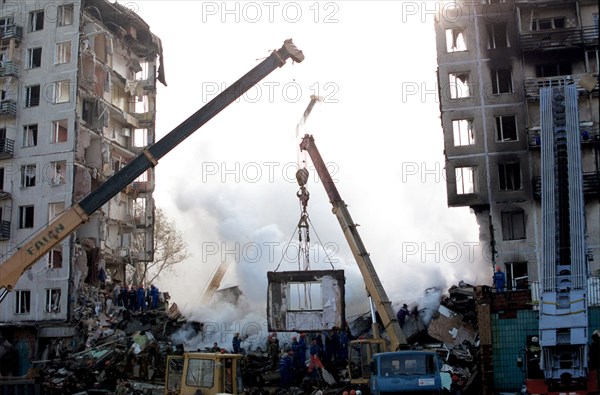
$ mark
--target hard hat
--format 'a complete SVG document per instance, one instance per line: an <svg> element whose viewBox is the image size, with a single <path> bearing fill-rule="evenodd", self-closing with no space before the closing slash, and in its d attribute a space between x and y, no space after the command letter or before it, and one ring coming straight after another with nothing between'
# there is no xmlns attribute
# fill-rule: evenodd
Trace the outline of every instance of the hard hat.
<svg viewBox="0 0 600 395"><path fill-rule="evenodd" d="M600 331L598 330L594 330L593 334L591 335L596 336L600 336Z"/></svg>
<svg viewBox="0 0 600 395"><path fill-rule="evenodd" d="M539 338L537 336L533 336L531 339L531 340L533 343L537 343L539 342Z"/></svg>
<svg viewBox="0 0 600 395"><path fill-rule="evenodd" d="M297 340L297 337L292 337L292 340Z"/></svg>
<svg viewBox="0 0 600 395"><path fill-rule="evenodd" d="M360 390L356 390L356 395L362 395L362 391Z"/></svg>
<svg viewBox="0 0 600 395"><path fill-rule="evenodd" d="M356 395L356 392L353 388L350 392L350 395Z"/></svg>
<svg viewBox="0 0 600 395"><path fill-rule="evenodd" d="M502 268L498 265L497 267L496 265L496 271L500 271L501 269Z"/></svg>
<svg viewBox="0 0 600 395"><path fill-rule="evenodd" d="M343 391L342 395L349 395L348 391Z"/></svg>
<svg viewBox="0 0 600 395"><path fill-rule="evenodd" d="M304 338L305 337L305 333L301 333L300 336L300 337Z"/></svg>

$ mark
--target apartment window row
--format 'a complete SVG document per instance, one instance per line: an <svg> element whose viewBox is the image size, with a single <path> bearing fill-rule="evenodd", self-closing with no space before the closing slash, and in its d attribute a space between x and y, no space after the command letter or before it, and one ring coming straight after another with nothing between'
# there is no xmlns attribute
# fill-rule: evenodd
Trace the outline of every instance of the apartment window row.
<svg viewBox="0 0 600 395"><path fill-rule="evenodd" d="M73 84L71 80L65 80L61 81L57 81L46 86L43 93L46 100L53 104L57 104L70 102L72 92L71 92ZM25 87L25 107L29 108L39 106L42 92L40 84L30 85Z"/></svg>
<svg viewBox="0 0 600 395"><path fill-rule="evenodd" d="M507 25L506 23L495 23L486 25L487 37L487 48L490 49L506 48L510 47ZM468 51L468 45L467 35L468 29L465 27L455 27L446 29L445 33L446 43L446 51L450 53Z"/></svg>
<svg viewBox="0 0 600 395"><path fill-rule="evenodd" d="M500 163L497 165L498 185L498 191L517 191L522 189L522 174L521 167L519 162L509 162L507 163ZM455 167L455 175L456 191L457 195L472 194L477 193L477 187L476 183L477 177L477 170L476 166Z"/></svg>
<svg viewBox="0 0 600 395"><path fill-rule="evenodd" d="M31 290L15 290L15 314L26 315L31 311ZM57 288L48 288L45 293L45 312L52 313L59 313L61 310L61 289Z"/></svg>
<svg viewBox="0 0 600 395"><path fill-rule="evenodd" d="M494 117L495 125L495 142L513 142L518 141L518 134L516 118L514 115L502 115ZM473 119L467 119L458 119L452 120L452 124L453 142L454 146L465 146L474 145L476 142L476 133L473 126Z"/></svg>
<svg viewBox="0 0 600 395"><path fill-rule="evenodd" d="M49 163L49 165L41 169L42 176L47 183L52 186L65 184L66 180L66 161L54 161ZM26 188L35 187L38 182L38 166L35 164L25 164L20 167L21 177L20 184L21 188Z"/></svg>
<svg viewBox="0 0 600 395"><path fill-rule="evenodd" d="M55 19L57 26L68 26L74 24L74 4L66 4L64 5L58 5L57 10L56 19ZM34 32L43 30L46 17L52 18L52 16L47 15L45 10L36 10L29 13L29 26L28 28L29 32Z"/></svg>
<svg viewBox="0 0 600 395"><path fill-rule="evenodd" d="M34 221L35 209L34 205L24 205L18 207L18 229L33 228L34 226ZM59 215L65 208L65 202L57 202L53 203L48 203L48 217L47 222L51 221ZM60 252L62 255L62 250Z"/></svg>
<svg viewBox="0 0 600 395"><path fill-rule="evenodd" d="M54 144L66 142L68 137L68 121L65 119L53 121L51 124L51 128L48 140L50 144ZM22 144L22 148L34 147L38 146L39 128L38 124L23 125ZM6 128L0 128L0 138L5 138L6 134Z"/></svg>
<svg viewBox="0 0 600 395"><path fill-rule="evenodd" d="M55 43L54 59L54 64L57 65L63 64L70 63L71 59L71 41L67 41L63 42ZM42 65L42 59L43 47L33 47L27 49L26 68L31 69L40 68Z"/></svg>
<svg viewBox="0 0 600 395"><path fill-rule="evenodd" d="M511 68L490 69L491 91L489 85L483 92L495 95L510 93L514 92L512 72ZM448 74L449 88L449 99L455 99L468 98L472 96L472 83L469 72L454 72Z"/></svg>

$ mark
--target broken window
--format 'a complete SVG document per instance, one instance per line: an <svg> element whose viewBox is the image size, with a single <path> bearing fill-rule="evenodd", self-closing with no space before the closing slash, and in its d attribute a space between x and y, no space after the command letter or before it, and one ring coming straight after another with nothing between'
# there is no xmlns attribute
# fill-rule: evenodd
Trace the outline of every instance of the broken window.
<svg viewBox="0 0 600 395"><path fill-rule="evenodd" d="M498 164L498 168L499 186L500 191L512 191L521 189L521 174L520 163L516 162L517 163L502 163Z"/></svg>
<svg viewBox="0 0 600 395"><path fill-rule="evenodd" d="M49 181L50 185L60 185L66 182L65 174L66 175L65 171L66 167L66 161L55 161L50 163L50 177Z"/></svg>
<svg viewBox="0 0 600 395"><path fill-rule="evenodd" d="M38 11L33 11L29 13L29 31L32 32L38 31L43 29L44 25L44 10L36 10Z"/></svg>
<svg viewBox="0 0 600 395"><path fill-rule="evenodd" d="M97 122L98 117L98 113L97 102L94 100L84 99L82 106L82 120L90 126L94 126Z"/></svg>
<svg viewBox="0 0 600 395"><path fill-rule="evenodd" d="M57 269L62 268L62 246L60 245L51 249L48 253L48 268L51 269Z"/></svg>
<svg viewBox="0 0 600 395"><path fill-rule="evenodd" d="M32 124L30 125L24 125L23 128L23 142L22 146L25 147L32 147L37 146L38 134L38 125L36 124Z"/></svg>
<svg viewBox="0 0 600 395"><path fill-rule="evenodd" d="M28 314L30 310L31 300L31 292L28 290L16 290L15 293L15 314Z"/></svg>
<svg viewBox="0 0 600 395"><path fill-rule="evenodd" d="M322 297L321 282L308 282L306 283L289 283L289 287L288 310L322 310Z"/></svg>
<svg viewBox="0 0 600 395"><path fill-rule="evenodd" d="M210 359L190 358L188 361L188 368L186 378L186 386L201 387L212 388L214 384L214 377L215 361Z"/></svg>
<svg viewBox="0 0 600 395"><path fill-rule="evenodd" d="M67 140L68 133L67 120L66 119L62 120L57 120L52 123L52 128L51 143L57 143L66 142Z"/></svg>
<svg viewBox="0 0 600 395"><path fill-rule="evenodd" d="M466 28L453 28L451 29L446 29L446 34L447 52L454 52L465 51L467 50L466 39Z"/></svg>
<svg viewBox="0 0 600 395"><path fill-rule="evenodd" d="M126 163L125 159L118 155L114 154L111 159L112 163L112 169L116 172L126 165Z"/></svg>
<svg viewBox="0 0 600 395"><path fill-rule="evenodd" d="M30 165L25 165L21 166L21 187L32 187L36 185L36 165L34 164L28 164Z"/></svg>
<svg viewBox="0 0 600 395"><path fill-rule="evenodd" d="M487 24L488 38L488 49L505 48L510 46L509 43L507 33L507 27L506 23L500 23L496 24Z"/></svg>
<svg viewBox="0 0 600 395"><path fill-rule="evenodd" d="M30 228L34 226L34 205L28 205L26 206L19 206L19 223L18 225L19 229Z"/></svg>
<svg viewBox="0 0 600 395"><path fill-rule="evenodd" d="M527 262L511 262L505 263L506 269L506 276L507 286L508 290L513 290L528 289L528 269Z"/></svg>
<svg viewBox="0 0 600 395"><path fill-rule="evenodd" d="M38 106L40 102L40 85L32 85L26 87L25 98L26 101L25 106L27 107L31 107Z"/></svg>
<svg viewBox="0 0 600 395"><path fill-rule="evenodd" d="M518 240L526 238L525 223L525 215L524 210L520 209L515 210L509 210L501 212L502 222L502 230L503 240Z"/></svg>
<svg viewBox="0 0 600 395"><path fill-rule="evenodd" d="M45 311L51 313L56 313L60 312L61 289L46 289L46 301L45 305L46 305Z"/></svg>
<svg viewBox="0 0 600 395"><path fill-rule="evenodd" d="M541 64L536 65L536 78L551 77L565 75L570 75L572 71L571 63L566 62L557 63Z"/></svg>
<svg viewBox="0 0 600 395"><path fill-rule="evenodd" d="M27 68L32 69L41 67L42 51L42 47L39 47L35 48L29 48L27 51Z"/></svg>
<svg viewBox="0 0 600 395"><path fill-rule="evenodd" d="M476 144L475 143L473 128L473 119L459 119L452 121L453 134L454 138L454 146L464 146Z"/></svg>
<svg viewBox="0 0 600 395"><path fill-rule="evenodd" d="M449 77L450 99L466 98L471 96L469 85L470 81L469 73L450 73Z"/></svg>
<svg viewBox="0 0 600 395"><path fill-rule="evenodd" d="M51 203L47 206L49 206L48 213L48 222L52 221L59 214L65 209L65 203L63 202L57 202L55 203Z"/></svg>
<svg viewBox="0 0 600 395"><path fill-rule="evenodd" d="M148 144L148 129L135 129L134 131L133 146L136 147L146 147Z"/></svg>
<svg viewBox="0 0 600 395"><path fill-rule="evenodd" d="M67 26L73 24L74 14L74 4L67 4L58 6L57 18L57 22L58 26Z"/></svg>
<svg viewBox="0 0 600 395"><path fill-rule="evenodd" d="M319 270L314 271L268 272L268 298L267 305L268 327L270 331L317 331L329 329L333 326L343 327L345 306L344 301L344 270Z"/></svg>
<svg viewBox="0 0 600 395"><path fill-rule="evenodd" d="M496 138L496 142L518 141L518 138L516 122L516 117L513 115L505 115L501 116L495 116Z"/></svg>
<svg viewBox="0 0 600 395"><path fill-rule="evenodd" d="M491 69L492 81L492 94L513 93L512 70L509 68L505 69Z"/></svg>
<svg viewBox="0 0 600 395"><path fill-rule="evenodd" d="M456 185L456 192L458 195L475 193L475 167L459 167L455 169Z"/></svg>
<svg viewBox="0 0 600 395"><path fill-rule="evenodd" d="M53 84L53 103L55 104L69 102L70 100L70 94L71 80L64 80L62 81L58 81Z"/></svg>
<svg viewBox="0 0 600 395"><path fill-rule="evenodd" d="M596 48L596 50L589 50L585 51L585 55L586 71L589 73L599 73L600 69L600 59L599 52Z"/></svg>
<svg viewBox="0 0 600 395"><path fill-rule="evenodd" d="M531 30L541 30L560 29L566 26L566 17L554 17L556 18L537 19L533 19L531 25Z"/></svg>
<svg viewBox="0 0 600 395"><path fill-rule="evenodd" d="M71 62L71 41L67 41L65 42L61 42L56 44L55 50L55 54L54 63L57 64L63 64Z"/></svg>

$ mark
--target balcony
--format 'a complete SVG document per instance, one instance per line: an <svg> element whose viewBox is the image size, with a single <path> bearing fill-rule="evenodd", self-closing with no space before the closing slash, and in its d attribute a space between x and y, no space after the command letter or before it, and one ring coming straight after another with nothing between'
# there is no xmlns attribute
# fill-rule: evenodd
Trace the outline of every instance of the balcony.
<svg viewBox="0 0 600 395"><path fill-rule="evenodd" d="M598 144L600 143L600 131L599 124L591 122L580 122L580 131L581 141L582 147L591 145L595 143ZM540 131L540 127L534 127L529 129L527 133L528 135L527 137L530 149L540 148L541 142Z"/></svg>
<svg viewBox="0 0 600 395"><path fill-rule="evenodd" d="M14 77L18 78L19 74L19 66L13 62L11 61L5 61L0 64L0 77Z"/></svg>
<svg viewBox="0 0 600 395"><path fill-rule="evenodd" d="M23 30L22 26L14 24L3 27L3 28L0 29L0 41L2 41L12 39L22 40L23 34Z"/></svg>
<svg viewBox="0 0 600 395"><path fill-rule="evenodd" d="M3 138L5 139L0 139L0 159L8 159L13 157L14 149L14 140Z"/></svg>
<svg viewBox="0 0 600 395"><path fill-rule="evenodd" d="M12 118L16 117L17 110L17 106L15 101L13 100L4 100L0 101L0 117L12 117Z"/></svg>
<svg viewBox="0 0 600 395"><path fill-rule="evenodd" d="M551 49L563 49L586 46L598 46L598 32L596 27L592 26L587 26L580 28L569 28L553 29L534 31L520 32L520 46L523 51L550 50Z"/></svg>
<svg viewBox="0 0 600 395"><path fill-rule="evenodd" d="M524 78L524 87L526 99L531 100L539 100L540 92L540 88L554 87L558 87L572 84L576 84L578 93L583 93L598 92L598 73L592 74L578 74L547 77L536 78L534 77L528 77ZM588 83L595 83L591 92L585 87L589 88ZM590 75L596 80L594 81L589 77Z"/></svg>
<svg viewBox="0 0 600 395"><path fill-rule="evenodd" d="M1 222L0 220L0 241L4 241L10 239L11 222L2 220Z"/></svg>
<svg viewBox="0 0 600 395"><path fill-rule="evenodd" d="M600 196L600 172L583 172L583 189L584 197L596 197ZM541 199L541 177L533 177L532 179L533 195L535 199Z"/></svg>

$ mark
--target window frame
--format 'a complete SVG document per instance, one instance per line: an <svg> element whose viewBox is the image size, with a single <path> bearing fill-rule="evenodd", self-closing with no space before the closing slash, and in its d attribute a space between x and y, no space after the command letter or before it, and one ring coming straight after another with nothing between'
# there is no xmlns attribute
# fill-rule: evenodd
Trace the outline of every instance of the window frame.
<svg viewBox="0 0 600 395"><path fill-rule="evenodd" d="M39 124L29 124L27 125L23 125L23 135L22 148L26 148L35 147L38 145L39 137Z"/></svg>
<svg viewBox="0 0 600 395"><path fill-rule="evenodd" d="M492 85L492 94L497 95L506 94L510 94L514 93L514 85L512 73L512 68L508 67L504 68L491 69ZM502 79L503 76L508 78L508 84L504 81ZM504 89L508 88L508 90L501 90L502 87Z"/></svg>
<svg viewBox="0 0 600 395"><path fill-rule="evenodd" d="M41 68L42 64L42 61L43 47L39 46L41 47L32 47L27 49L27 69L32 69ZM38 59L38 64L34 63L34 59ZM34 52L36 51L39 50L39 54L36 55Z"/></svg>
<svg viewBox="0 0 600 395"><path fill-rule="evenodd" d="M46 288L45 307L45 313L60 313L61 309L61 300L62 290L59 288ZM54 302L52 301L54 295L57 295Z"/></svg>
<svg viewBox="0 0 600 395"><path fill-rule="evenodd" d="M19 216L18 229L26 229L33 228L34 224L35 212L34 205L24 205L19 207Z"/></svg>
<svg viewBox="0 0 600 395"><path fill-rule="evenodd" d="M473 125L473 118L462 118L460 119L453 119L452 123L453 143L454 147L468 146L475 145L476 143L475 135ZM462 121L466 122L466 131L462 131L461 124ZM467 144L462 143L463 139L462 137L466 137ZM457 136L458 140L459 144L457 144ZM457 125L457 127L454 126Z"/></svg>
<svg viewBox="0 0 600 395"><path fill-rule="evenodd" d="M516 262L505 262L506 272L506 285L508 290L515 290L528 289L529 279L528 261L518 261ZM525 267L525 275L521 275L515 278L515 267ZM519 286L519 283L525 279L527 286L525 287ZM522 273L524 270L518 270L517 273Z"/></svg>
<svg viewBox="0 0 600 395"><path fill-rule="evenodd" d="M37 173L37 164L23 164L21 167L21 188L26 188L35 187L37 182L36 183Z"/></svg>
<svg viewBox="0 0 600 395"><path fill-rule="evenodd" d="M74 3L59 5L57 9L57 26L61 27L73 25L74 21L75 12L74 11Z"/></svg>
<svg viewBox="0 0 600 395"><path fill-rule="evenodd" d="M446 52L449 53L463 52L468 51L468 47L466 38L466 34L467 28L465 27L457 27L455 28L448 28L445 30L446 38ZM458 39L462 34L462 43L464 46L463 50L460 45L458 45L459 41Z"/></svg>
<svg viewBox="0 0 600 395"><path fill-rule="evenodd" d="M41 10L36 10L29 12L29 32L35 32L40 31L44 29L44 23L45 13L43 9Z"/></svg>
<svg viewBox="0 0 600 395"><path fill-rule="evenodd" d="M526 221L525 212L523 209L508 209L501 212L501 221L502 237L503 241L525 240L527 237ZM519 221L522 229L522 234L518 234L518 230L515 226L516 221Z"/></svg>
<svg viewBox="0 0 600 395"><path fill-rule="evenodd" d="M50 142L52 144L56 144L63 143L68 141L68 119L61 119L52 121L52 130ZM63 136L64 140L60 138Z"/></svg>
<svg viewBox="0 0 600 395"><path fill-rule="evenodd" d="M41 88L40 84L36 84L32 85L26 86L25 99L25 107L28 108L35 107L39 106L41 97ZM34 94L36 90L37 92L37 97L34 97Z"/></svg>
<svg viewBox="0 0 600 395"><path fill-rule="evenodd" d="M50 162L50 177L49 181L50 185L62 185L66 183L66 179L64 173L66 169L66 160L61 160L59 161L54 161Z"/></svg>
<svg viewBox="0 0 600 395"><path fill-rule="evenodd" d="M463 99L472 97L470 72L452 72L448 73L449 86L450 90L450 100L456 100ZM466 95L461 96L462 91L461 87L466 87ZM461 82L460 76L467 76L465 82Z"/></svg>
<svg viewBox="0 0 600 395"><path fill-rule="evenodd" d="M509 38L508 33L508 27L507 23L503 22L504 23L491 23L487 25L488 37L488 49L510 48L511 47ZM500 38L499 34L501 34L496 32L500 26L504 29L504 39L506 45L502 46L499 45L498 42Z"/></svg>
<svg viewBox="0 0 600 395"><path fill-rule="evenodd" d="M60 245L55 246L51 249L50 250L47 255L48 265L48 269L61 269L63 266L62 262L63 256L63 254L62 245L58 244Z"/></svg>
<svg viewBox="0 0 600 395"><path fill-rule="evenodd" d="M59 42L55 44L54 64L56 65L63 64L67 64L71 62L71 52L72 44L70 40L67 41Z"/></svg>
<svg viewBox="0 0 600 395"><path fill-rule="evenodd" d="M25 315L30 313L31 309L31 290L15 290L15 307L14 314L21 315Z"/></svg>
<svg viewBox="0 0 600 395"><path fill-rule="evenodd" d="M52 86L53 88L52 96L53 104L60 104L67 103L71 101L71 90L72 80L61 80L59 81L55 81Z"/></svg>
<svg viewBox="0 0 600 395"><path fill-rule="evenodd" d="M523 183L522 170L520 162L516 161L516 162L497 163L498 173L498 185L499 191L506 192L519 191L523 189Z"/></svg>
<svg viewBox="0 0 600 395"><path fill-rule="evenodd" d="M477 193L476 170L476 166L461 166L455 168L455 174L456 195L468 195ZM465 183L463 182L465 179L465 170L469 170L471 181L470 179L470 184L471 188L465 187ZM461 173L459 177L459 172ZM459 185L461 186L459 189Z"/></svg>
<svg viewBox="0 0 600 395"><path fill-rule="evenodd" d="M519 133L517 123L517 119L516 115L507 114L505 115L498 115L494 116L495 137L496 143L519 142ZM507 130L505 134L508 124L505 124L505 120L511 119L512 117L514 128L514 139L509 138L504 135L509 133Z"/></svg>

